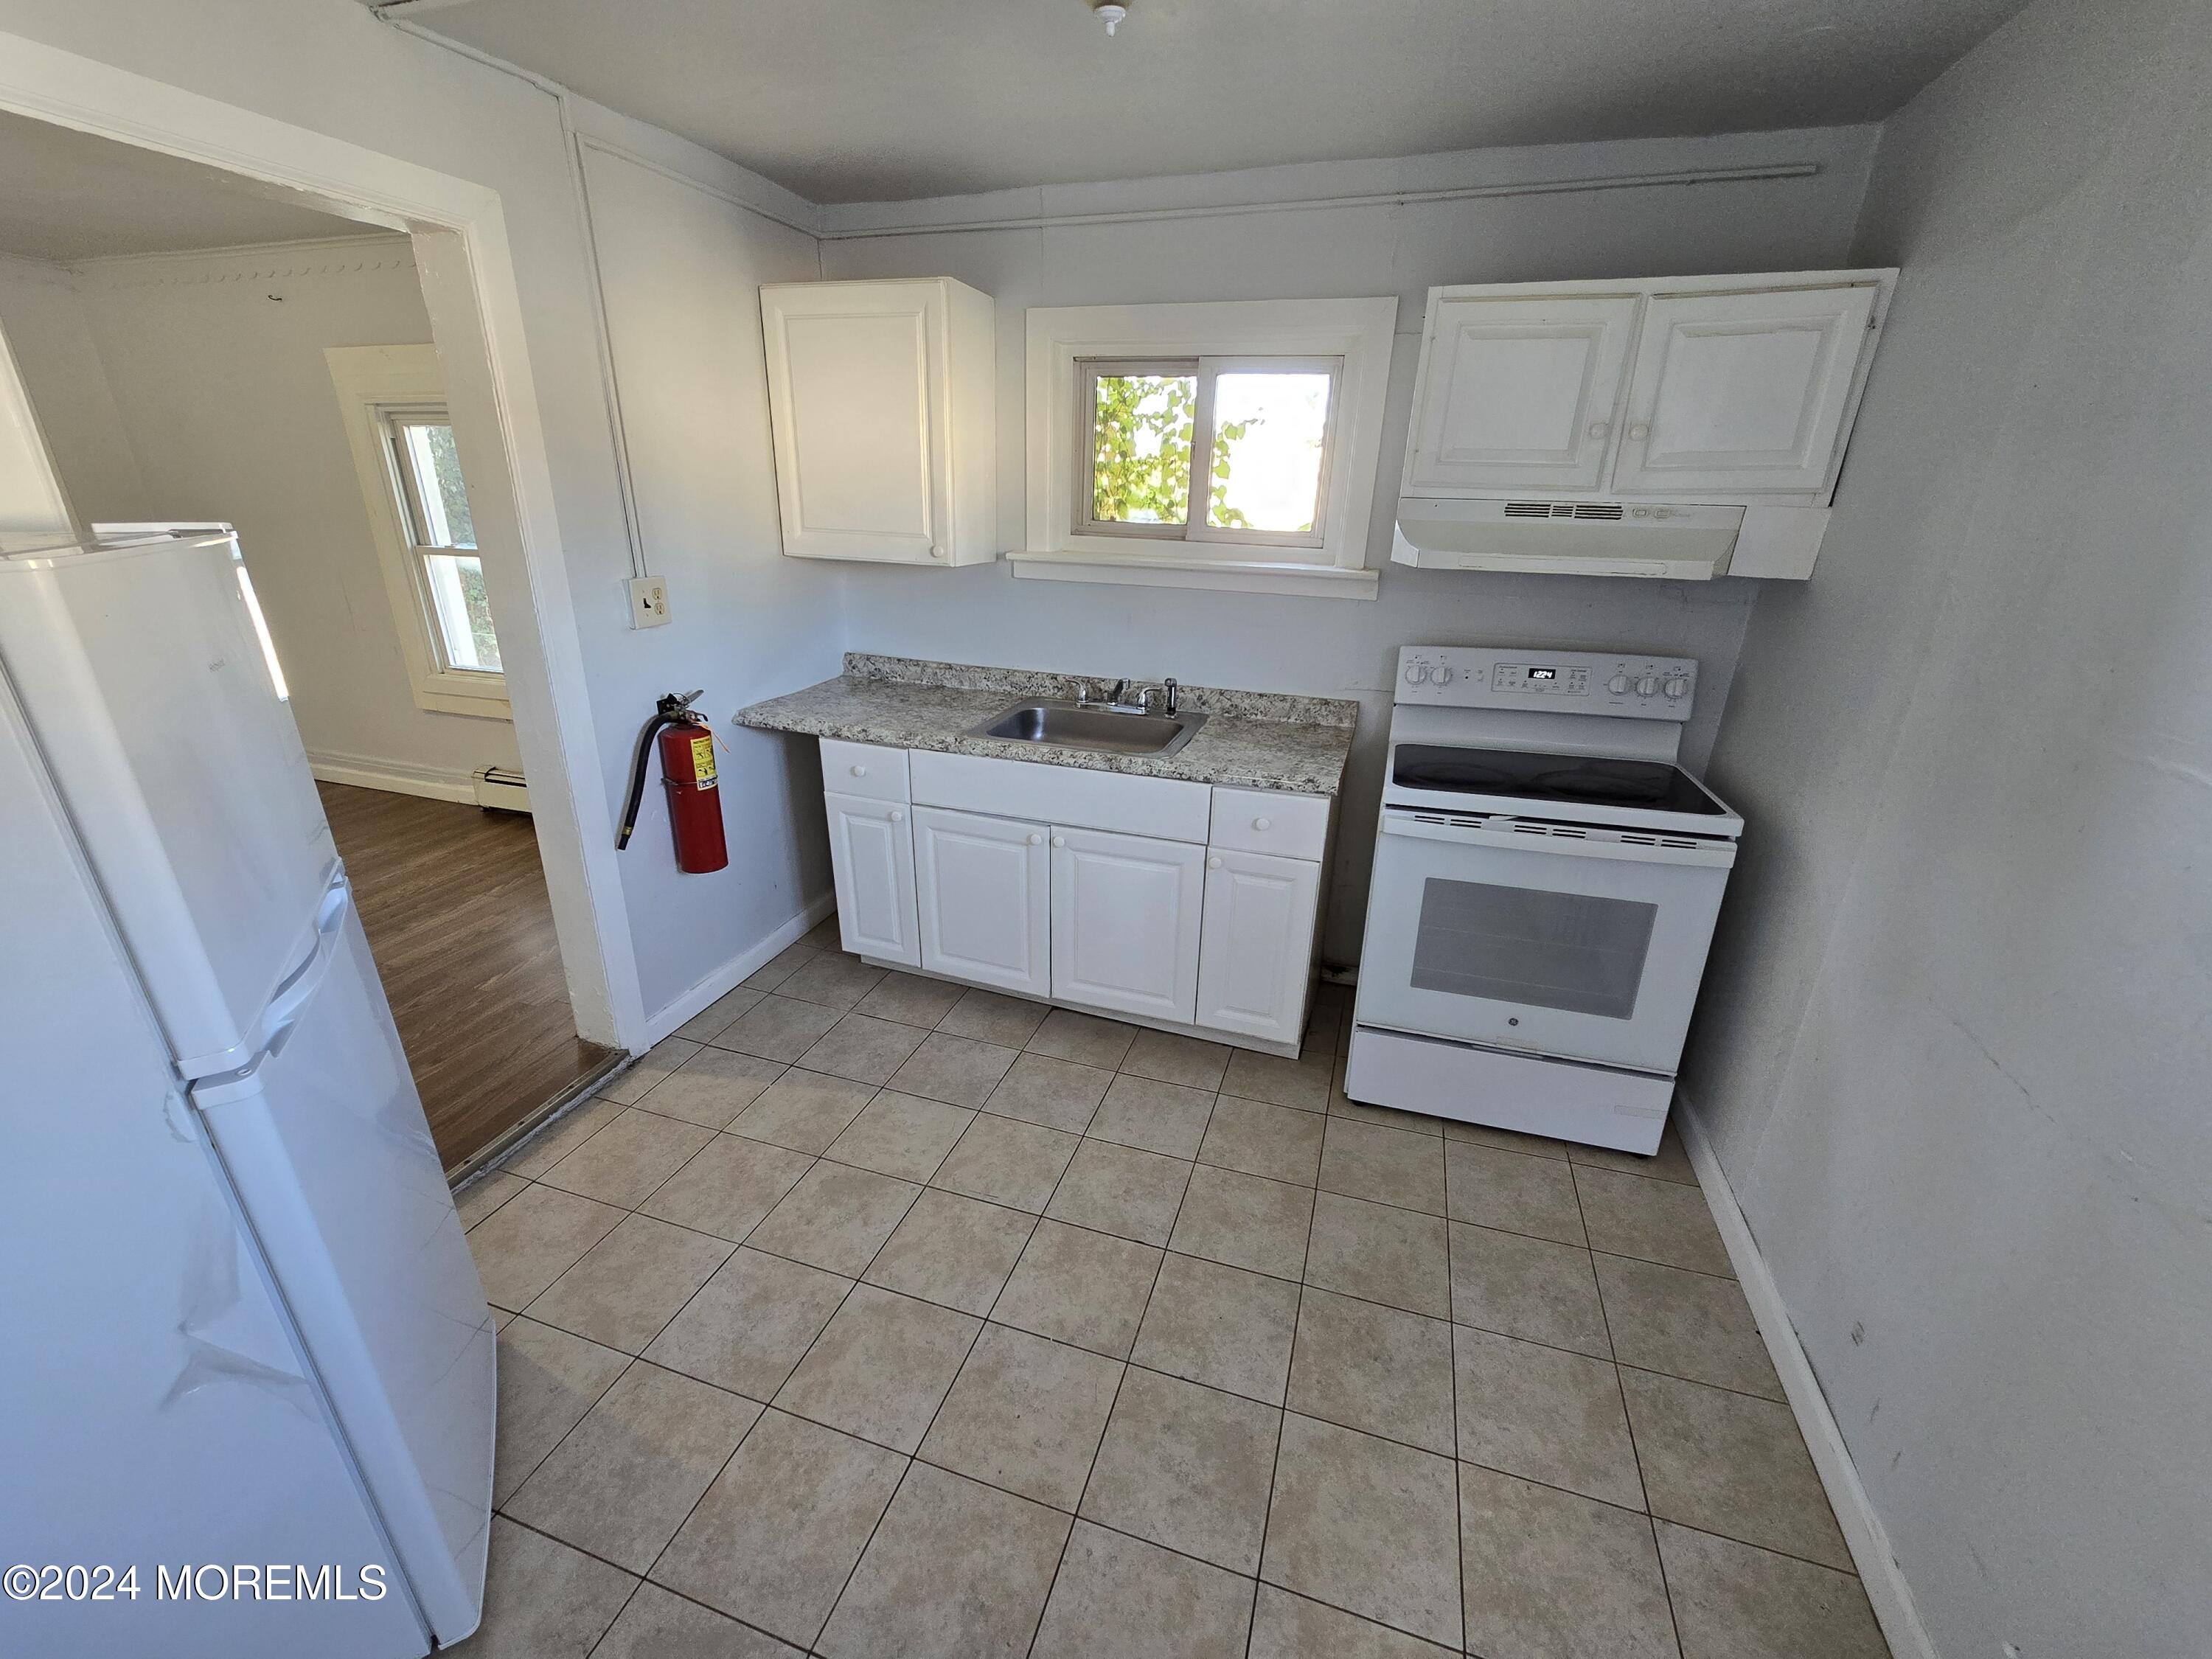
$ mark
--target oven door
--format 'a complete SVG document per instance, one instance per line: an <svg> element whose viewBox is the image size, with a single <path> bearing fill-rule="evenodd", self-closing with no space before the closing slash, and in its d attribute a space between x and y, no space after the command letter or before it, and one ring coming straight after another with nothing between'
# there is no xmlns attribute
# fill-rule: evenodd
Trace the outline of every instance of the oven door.
<svg viewBox="0 0 2212 1659"><path fill-rule="evenodd" d="M1378 839L1356 1012L1360 1024L1669 1074L1677 1065L1735 850L1733 841L1651 836L1386 808Z"/></svg>

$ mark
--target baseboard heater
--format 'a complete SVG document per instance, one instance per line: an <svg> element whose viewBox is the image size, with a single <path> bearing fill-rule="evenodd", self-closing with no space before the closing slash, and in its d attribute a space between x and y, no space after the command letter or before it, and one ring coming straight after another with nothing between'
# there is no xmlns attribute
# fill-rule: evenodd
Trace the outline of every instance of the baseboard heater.
<svg viewBox="0 0 2212 1659"><path fill-rule="evenodd" d="M498 766L489 766L474 772L472 778L476 803L485 809L530 813L532 808L525 776L519 770Z"/></svg>

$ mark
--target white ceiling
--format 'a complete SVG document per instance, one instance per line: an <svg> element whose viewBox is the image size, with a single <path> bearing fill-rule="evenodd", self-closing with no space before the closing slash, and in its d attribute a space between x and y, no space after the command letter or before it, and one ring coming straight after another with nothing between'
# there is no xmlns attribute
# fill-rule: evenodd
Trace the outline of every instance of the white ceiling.
<svg viewBox="0 0 2212 1659"><path fill-rule="evenodd" d="M295 204L271 188L209 167L0 111L0 252L63 264L114 254L172 252L352 235L388 235L393 233Z"/></svg>
<svg viewBox="0 0 2212 1659"><path fill-rule="evenodd" d="M422 23L708 146L819 203L874 200L1315 161L1415 155L1484 146L1757 131L1884 118L2026 0L1127 0L1130 16L1110 41L1085 0L441 0Z"/></svg>

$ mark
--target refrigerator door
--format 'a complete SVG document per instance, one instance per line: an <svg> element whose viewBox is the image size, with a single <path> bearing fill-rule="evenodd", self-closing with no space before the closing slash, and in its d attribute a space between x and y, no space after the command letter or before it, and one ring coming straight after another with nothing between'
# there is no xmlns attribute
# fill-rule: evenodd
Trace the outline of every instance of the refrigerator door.
<svg viewBox="0 0 2212 1659"><path fill-rule="evenodd" d="M312 920L335 862L335 850L232 537L226 530L0 556L0 654L180 1067L187 1079L234 1070L248 1063L265 1042L255 1022L312 945Z"/></svg>
<svg viewBox="0 0 2212 1659"><path fill-rule="evenodd" d="M197 1083L191 1094L321 1382L422 1610L441 1644L456 1643L478 1623L488 1538L494 1426L494 1325L347 886L340 876L319 910L315 955L270 1006L270 1048L245 1074Z"/></svg>
<svg viewBox="0 0 2212 1659"><path fill-rule="evenodd" d="M0 689L0 908L7 944L0 961L0 1258L13 1265L0 1290L0 1511L13 1560L137 1567L138 1595L0 1603L0 1651L15 1659L236 1659L256 1655L309 1655L314 1659L415 1659L430 1645L346 1448L173 1073L169 1056L3 685ZM242 1563L342 1577L349 1599L161 1599L155 1576L161 1566ZM389 1587L380 1597L363 1595L370 1566Z"/></svg>

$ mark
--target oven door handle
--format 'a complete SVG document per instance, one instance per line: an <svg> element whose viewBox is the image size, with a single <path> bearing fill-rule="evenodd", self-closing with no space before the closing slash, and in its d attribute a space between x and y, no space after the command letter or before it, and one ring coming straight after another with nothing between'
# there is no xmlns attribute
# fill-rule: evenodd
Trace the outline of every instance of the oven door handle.
<svg viewBox="0 0 2212 1659"><path fill-rule="evenodd" d="M1735 862L1736 845L1732 840L1698 840L1692 844L1666 844L1686 838L1598 839L1536 830L1521 830L1424 817L1397 810L1385 810L1381 822L1382 833L1472 847L1635 862L1727 868Z"/></svg>

